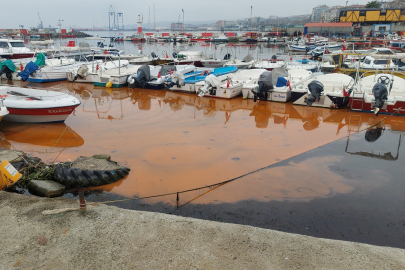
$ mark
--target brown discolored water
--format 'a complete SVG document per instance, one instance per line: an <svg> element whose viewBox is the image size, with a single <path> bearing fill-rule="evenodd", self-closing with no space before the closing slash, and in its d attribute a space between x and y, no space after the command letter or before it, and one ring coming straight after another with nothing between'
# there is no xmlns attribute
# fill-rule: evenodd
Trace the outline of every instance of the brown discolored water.
<svg viewBox="0 0 405 270"><path fill-rule="evenodd" d="M74 160L79 156L90 156L96 154L110 154L113 160L131 168L131 172L127 178L108 186L93 188L99 191L106 191L105 198L141 197L187 190L215 184L269 166L268 168L221 186L180 194L179 204L183 205L181 215L246 224L336 239L347 239L348 232L341 233L347 226L349 217L344 215L335 226L329 216L353 210L352 218L367 212L370 218L380 202L392 201L379 211L387 216L388 210L397 209L403 200L395 190L404 186L398 179L403 177L403 151L400 144L405 130L405 117L391 116L377 126L385 129L381 137L374 142L366 142L364 130L384 119L386 115L376 117L372 114L352 112L346 109L334 110L293 105L289 103L259 102L237 98L230 100L197 97L196 95L160 90L127 89L111 90L90 85L63 82L50 85L31 85L70 93L80 99L82 103L64 124L21 124L2 122L0 128L5 146L30 153L49 162ZM376 236L363 239L356 234L348 240L404 247L405 237L404 233L392 237L398 240L383 240L384 229L380 228ZM144 210L162 211L176 205L176 195L140 201L145 205L164 205L156 208L151 207ZM318 215L327 219L332 229L326 230L325 224L317 231L307 231L306 223L298 228L290 229L308 218L315 220ZM395 234L401 231L405 223L400 213L393 211L391 217L395 222ZM121 206L140 210L139 202ZM364 209L358 209L345 203L353 200ZM367 227L370 222L365 218L357 222ZM95 200L104 200L99 197L91 197ZM290 216L295 212L302 216ZM260 215L267 216L264 222ZM235 212L230 204L238 208ZM57 140L65 129L63 136Z"/></svg>

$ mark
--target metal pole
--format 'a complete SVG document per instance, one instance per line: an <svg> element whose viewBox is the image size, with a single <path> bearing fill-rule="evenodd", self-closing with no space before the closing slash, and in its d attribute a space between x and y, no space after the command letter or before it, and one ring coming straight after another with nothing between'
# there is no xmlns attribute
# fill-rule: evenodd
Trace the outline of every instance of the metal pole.
<svg viewBox="0 0 405 270"><path fill-rule="evenodd" d="M118 53L119 59L119 77L120 75L120 53Z"/></svg>
<svg viewBox="0 0 405 270"><path fill-rule="evenodd" d="M182 30L184 34L184 9L182 9L183 15L183 19Z"/></svg>

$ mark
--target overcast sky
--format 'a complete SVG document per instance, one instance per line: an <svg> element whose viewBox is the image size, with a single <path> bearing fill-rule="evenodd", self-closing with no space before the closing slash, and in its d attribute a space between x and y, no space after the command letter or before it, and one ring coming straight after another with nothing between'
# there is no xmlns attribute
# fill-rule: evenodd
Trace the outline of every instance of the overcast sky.
<svg viewBox="0 0 405 270"><path fill-rule="evenodd" d="M45 28L49 26L56 27L57 20L60 18L64 20L62 28L68 28L69 26L92 27L93 23L97 26L108 26L108 11L111 4L113 4L114 12L124 12L124 24L135 24L139 13L143 13L145 23L148 23L149 6L151 11L151 23L153 23L153 4L155 4L155 10L156 22L163 21L171 21L176 22L181 11L184 7L185 23L188 21L223 20L242 19L250 16L250 6L253 5L253 17L257 16L266 17L273 15L281 16L309 14L315 6L326 3L330 6L337 5L345 5L347 1L297 0L274 1L268 0L253 0L249 1L243 0L204 0L200 1L190 0L179 0L175 1L165 0L146 1L132 0L96 0L74 0L62 1L58 0L14 1L9 1L3 0L1 4L1 18L0 29L7 28L18 28L21 23L26 29L37 25L39 21L37 12L39 12ZM348 5L357 3L364 4L368 2L367 0L361 0L356 2L348 2Z"/></svg>

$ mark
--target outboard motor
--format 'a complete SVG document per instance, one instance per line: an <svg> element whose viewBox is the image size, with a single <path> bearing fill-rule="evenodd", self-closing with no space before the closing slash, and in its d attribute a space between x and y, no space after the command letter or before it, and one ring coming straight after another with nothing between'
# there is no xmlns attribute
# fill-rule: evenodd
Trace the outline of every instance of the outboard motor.
<svg viewBox="0 0 405 270"><path fill-rule="evenodd" d="M257 99L262 100L267 100L268 96L268 92L272 92L270 91L274 89L274 87L272 83L272 73L269 71L264 71L260 76L258 80L258 87L256 91L256 89L252 89L252 92L254 96L254 101L256 102Z"/></svg>
<svg viewBox="0 0 405 270"><path fill-rule="evenodd" d="M152 59L153 58L158 58L158 57L153 51L151 54Z"/></svg>
<svg viewBox="0 0 405 270"><path fill-rule="evenodd" d="M228 53L225 55L223 60L230 60L231 58L231 54Z"/></svg>
<svg viewBox="0 0 405 270"><path fill-rule="evenodd" d="M83 64L78 68L76 76L73 79L73 81L75 81L79 78L83 78L87 75L89 70L87 66L88 65Z"/></svg>
<svg viewBox="0 0 405 270"><path fill-rule="evenodd" d="M5 73L8 80L12 80L12 74L13 72L10 68L5 65L3 65L0 70L0 76Z"/></svg>
<svg viewBox="0 0 405 270"><path fill-rule="evenodd" d="M271 62L273 63L277 62L277 56L275 55L274 54L271 58Z"/></svg>
<svg viewBox="0 0 405 270"><path fill-rule="evenodd" d="M147 65L142 65L137 71L137 73L138 74L129 76L127 82L129 83L129 87L132 88L138 87L141 88L145 88L146 83L150 81L150 67Z"/></svg>
<svg viewBox="0 0 405 270"><path fill-rule="evenodd" d="M205 83L204 86L197 90L197 92L198 96L202 97L206 94L208 93L211 95L215 95L218 88L220 88L221 84L220 80L214 75L210 74L212 75L208 75L205 79Z"/></svg>
<svg viewBox="0 0 405 270"><path fill-rule="evenodd" d="M177 58L177 54L178 56L177 52L173 52L172 56L173 54L173 58Z"/></svg>
<svg viewBox="0 0 405 270"><path fill-rule="evenodd" d="M380 127L372 127L368 129L365 134L365 139L366 141L371 143L376 141L379 137L380 138L383 133L384 129Z"/></svg>
<svg viewBox="0 0 405 270"><path fill-rule="evenodd" d="M305 99L305 104L306 102L307 106L312 106L313 103L320 100L320 96L321 97L324 90L324 87L322 83L318 81L314 80L308 84L308 88L310 92L309 96Z"/></svg>
<svg viewBox="0 0 405 270"><path fill-rule="evenodd" d="M388 76L382 76L378 78L377 82L374 86L372 90L375 100L374 111L374 113L377 117L380 110L388 99L389 92L387 86L391 85L390 84L390 80ZM392 83L391 86L392 88Z"/></svg>

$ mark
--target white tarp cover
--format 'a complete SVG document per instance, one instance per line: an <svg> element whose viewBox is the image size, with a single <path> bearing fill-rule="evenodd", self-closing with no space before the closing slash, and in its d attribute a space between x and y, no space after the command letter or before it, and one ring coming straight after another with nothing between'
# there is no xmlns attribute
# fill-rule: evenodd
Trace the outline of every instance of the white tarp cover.
<svg viewBox="0 0 405 270"><path fill-rule="evenodd" d="M210 83L213 87L220 88L221 84L221 81L216 76L211 74L212 75L208 75L205 79L205 81Z"/></svg>

